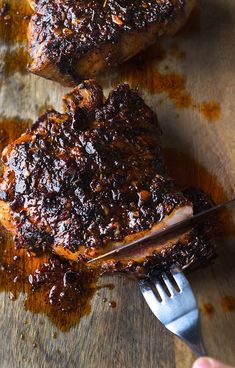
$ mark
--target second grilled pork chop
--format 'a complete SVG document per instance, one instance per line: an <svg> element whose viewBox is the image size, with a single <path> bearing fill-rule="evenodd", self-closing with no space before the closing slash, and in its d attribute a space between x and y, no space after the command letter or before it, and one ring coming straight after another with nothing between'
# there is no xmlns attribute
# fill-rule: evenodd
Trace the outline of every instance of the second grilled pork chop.
<svg viewBox="0 0 235 368"><path fill-rule="evenodd" d="M32 252L36 253L46 248L64 257L77 261L86 261L116 247L121 243L127 243L153 229L165 227L193 215L192 203L182 193L168 176L159 145L159 129L156 115L128 85L121 85L112 91L105 103L102 89L92 81L86 81L64 97L65 113L61 114L55 111L49 111L43 115L21 137L5 148L2 158L4 166L4 174L0 187L0 219L4 226L16 236L17 244L26 247ZM169 263L177 260L182 266L186 266L195 259L208 255L210 250L194 228L176 239L146 248L139 248L114 260L102 261L102 268L113 271L128 270L140 272L147 265Z"/></svg>
<svg viewBox="0 0 235 368"><path fill-rule="evenodd" d="M170 35L175 33L184 23L195 4L195 0L73 0L28 0L35 11L31 19L28 32L29 50L32 61L29 69L34 73L49 79L55 80L64 84L70 84L75 81L92 77L109 67L127 60L148 46L156 42L157 37L164 34Z"/></svg>

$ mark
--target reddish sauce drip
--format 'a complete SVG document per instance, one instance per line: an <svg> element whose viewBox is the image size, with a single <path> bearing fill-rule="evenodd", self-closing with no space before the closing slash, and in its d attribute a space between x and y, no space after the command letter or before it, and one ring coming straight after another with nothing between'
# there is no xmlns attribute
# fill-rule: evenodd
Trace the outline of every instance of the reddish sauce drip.
<svg viewBox="0 0 235 368"><path fill-rule="evenodd" d="M235 311L235 297L233 296L226 296L221 299L221 305L224 311L227 312Z"/></svg>
<svg viewBox="0 0 235 368"><path fill-rule="evenodd" d="M4 43L11 47L17 43L17 48L8 48L7 51L2 52L2 66L1 71L5 77L8 77L16 72L23 74L27 72L27 66L29 59L28 53L26 48L27 44L27 29L30 17L32 12L29 6L27 1L21 0L0 0L0 40Z"/></svg>
<svg viewBox="0 0 235 368"><path fill-rule="evenodd" d="M32 12L29 5L27 1L23 0L0 0L0 39L4 41L9 44L14 44L18 42L25 43L27 38L27 29L29 20L31 16Z"/></svg>
<svg viewBox="0 0 235 368"><path fill-rule="evenodd" d="M29 281L31 288L26 298L25 308L37 313L44 313L62 330L66 330L79 321L81 317L89 313L91 308L90 301L97 288L96 286L96 282L98 278L98 273L80 265L53 257L44 263L29 276ZM38 297L41 302L39 305L38 301Z"/></svg>
<svg viewBox="0 0 235 368"><path fill-rule="evenodd" d="M65 331L78 322L80 318L90 312L90 301L96 289L96 282L98 278L98 274L94 271L83 268L74 263L45 256L43 258L29 257L24 250L16 251L13 242L5 232L1 229L1 235L0 276L0 291L7 291L11 300L16 300L20 292L26 293L25 304L25 308L35 313L41 313L47 315L57 327Z"/></svg>
<svg viewBox="0 0 235 368"><path fill-rule="evenodd" d="M162 73L157 69L157 64L163 61L166 57L166 51L160 46L154 45L119 67L117 76L113 80L113 86L124 81L128 82L133 88L139 86L144 89L148 90L152 94L156 94L165 93L169 99L173 101L176 107L183 108L191 107L193 104L192 98L190 94L186 89L186 81L185 77L173 72Z"/></svg>
<svg viewBox="0 0 235 368"><path fill-rule="evenodd" d="M219 103L215 101L210 101L212 102L205 102L201 103L200 108L200 110L203 115L207 120L212 121L219 120L221 116L221 107Z"/></svg>
<svg viewBox="0 0 235 368"><path fill-rule="evenodd" d="M213 316L215 311L214 306L210 303L205 303L202 305L202 309L201 307L203 314L204 314L210 317L212 317Z"/></svg>
<svg viewBox="0 0 235 368"><path fill-rule="evenodd" d="M190 108L198 110L202 114L204 118L210 121L220 120L221 114L221 108L219 103L215 101L203 101L201 104L194 100L186 85L186 77L170 70L168 65L164 65L164 72L159 71L163 69L158 67L159 64L166 60L168 54L169 56L182 61L185 57L185 53L179 49L177 45L175 45L167 52L158 44L147 49L118 67L116 76L113 77L112 84L113 86L124 81L128 82L133 88L140 87L146 90L151 94L165 94L174 104L178 108Z"/></svg>
<svg viewBox="0 0 235 368"><path fill-rule="evenodd" d="M7 146L6 145L14 140L20 136L32 123L33 122L29 119L25 119L23 120L17 117L13 117L9 118L8 117L0 116L0 156L2 149Z"/></svg>
<svg viewBox="0 0 235 368"><path fill-rule="evenodd" d="M2 72L3 72L5 77L8 77L17 72L23 74L27 73L27 65L29 60L27 50L24 48L18 48L12 51L7 51L3 53L2 58L3 64L2 68Z"/></svg>

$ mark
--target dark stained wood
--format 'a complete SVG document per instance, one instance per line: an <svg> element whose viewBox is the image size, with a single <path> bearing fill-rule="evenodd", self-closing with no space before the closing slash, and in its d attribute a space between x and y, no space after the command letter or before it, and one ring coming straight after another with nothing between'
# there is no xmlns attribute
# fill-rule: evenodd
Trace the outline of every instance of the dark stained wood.
<svg viewBox="0 0 235 368"><path fill-rule="evenodd" d="M189 368L194 360L193 354L183 343L169 334L155 318L144 301L135 282L123 277L106 277L100 280L100 285L111 281L116 287L112 290L105 288L98 291L92 301L92 312L66 333L61 332L43 315L36 315L24 309L23 296L12 302L8 293L0 293L0 368L63 368L67 367L92 368L122 368ZM139 83L142 87L141 92L151 107L157 110L163 131L163 141L166 146L188 155L205 167L206 171L212 174L208 186L213 191L219 181L229 198L235 193L235 164L234 123L235 109L234 105L235 87L235 45L234 41L235 23L235 0L201 0L188 25L179 35L169 40L160 41L166 56L156 60L158 73L175 73L185 80L184 90L191 96L190 105L185 109L175 108L175 101L165 89L163 94L152 94L146 87L146 83ZM208 353L231 364L235 363L235 311L224 311L220 303L223 296L235 296L235 237L231 234L218 244L219 256L211 266L191 272L189 278L196 293L200 308L206 303L212 304L214 308L213 316L202 312L202 329ZM61 97L68 89L29 74L22 74L18 72L5 77L0 74L0 114L10 118L18 116L24 119L34 119L43 105L52 105L61 111ZM210 122L200 110L200 104L214 101L220 104L221 112L218 118ZM127 74L115 71L112 75L106 76L103 82L108 89L115 80L130 79ZM18 46L11 39L11 44L6 46L8 50ZM116 307L112 308L108 306L108 301L116 301ZM10 0L23 6L26 0ZM181 55L171 51L176 46L181 51ZM204 175L202 171L198 171L198 175ZM186 170L184 165L182 161L182 170ZM103 298L107 298L107 302L102 302ZM17 38L22 43L22 37ZM151 79L150 71L147 77ZM138 75L135 81L138 85Z"/></svg>

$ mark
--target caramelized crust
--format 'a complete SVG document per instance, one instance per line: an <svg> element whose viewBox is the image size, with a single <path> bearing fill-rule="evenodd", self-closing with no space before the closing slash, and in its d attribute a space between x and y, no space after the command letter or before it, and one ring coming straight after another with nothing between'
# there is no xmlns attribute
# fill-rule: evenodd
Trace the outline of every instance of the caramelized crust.
<svg viewBox="0 0 235 368"><path fill-rule="evenodd" d="M195 0L107 0L34 0L29 1L35 12L30 22L28 34L30 55L32 59L30 70L35 73L50 79L53 79L65 84L69 84L80 79L90 78L109 67L122 62L133 56L143 49L155 42L157 37L163 34L173 34L186 20L194 5Z"/></svg>
<svg viewBox="0 0 235 368"><path fill-rule="evenodd" d="M4 165L4 174L0 187L0 197L1 201L0 219L5 227L15 234L18 245L26 247L32 252L36 253L47 248L68 259L85 261L123 243L127 243L153 230L162 228L192 215L192 203L177 187L172 179L168 177L159 142L159 128L156 115L128 85L121 85L111 92L108 98L105 102L102 89L92 81L86 81L64 97L65 113L61 114L55 111L49 111L38 119L28 131L5 149L2 158ZM159 260L154 254L170 253L177 246L188 248L188 244L197 243L206 246L193 230L165 243L154 244L146 249L140 248L115 260L110 260L103 263L103 269L117 270L140 267L150 259Z"/></svg>

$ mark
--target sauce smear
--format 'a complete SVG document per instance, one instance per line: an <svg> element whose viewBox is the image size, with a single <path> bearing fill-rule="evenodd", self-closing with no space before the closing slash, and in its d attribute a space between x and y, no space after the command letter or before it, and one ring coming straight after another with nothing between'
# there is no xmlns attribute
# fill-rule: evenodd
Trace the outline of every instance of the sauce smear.
<svg viewBox="0 0 235 368"><path fill-rule="evenodd" d="M226 296L221 299L221 304L222 308L224 311L225 312L230 312L235 311L235 297L233 296Z"/></svg>
<svg viewBox="0 0 235 368"><path fill-rule="evenodd" d="M35 257L31 256L23 249L15 250L15 244L11 236L0 226L0 291L6 291L11 301L16 300L20 292L26 293L25 304L25 308L31 312L44 314L48 316L61 330L65 331L78 322L82 316L89 313L91 299L96 290L96 282L98 279L98 273L94 271L70 262L46 255L42 257ZM18 118L8 118L0 117L0 149L2 150L7 144L20 136L26 129L31 124L31 120L22 120ZM112 284L106 287L112 287Z"/></svg>
<svg viewBox="0 0 235 368"><path fill-rule="evenodd" d="M210 101L212 102L204 102L200 104L200 110L203 115L207 120L212 121L219 120L221 116L221 107L219 103L215 101Z"/></svg>
<svg viewBox="0 0 235 368"><path fill-rule="evenodd" d="M210 317L210 318L214 315L215 311L215 310L214 306L210 303L204 303L201 308L201 309L203 313L204 314Z"/></svg>
<svg viewBox="0 0 235 368"><path fill-rule="evenodd" d="M27 72L27 65L29 61L29 58L27 50L25 48L21 47L10 51L3 52L1 56L2 60L2 66L1 71L4 73L4 77L8 77L17 72L21 73L22 74L26 74Z"/></svg>
<svg viewBox="0 0 235 368"><path fill-rule="evenodd" d="M25 309L35 313L46 314L56 326L63 331L66 331L80 320L81 317L88 314L91 308L90 301L96 290L96 282L98 279L98 272L90 270L80 265L53 257L45 256L37 258L28 255L25 250L16 250L14 242L2 228L0 232L1 239L0 248L1 248L0 261L0 290L8 293L10 300L16 300L20 292L25 293Z"/></svg>
<svg viewBox="0 0 235 368"><path fill-rule="evenodd" d="M0 0L0 39L9 44L26 43L27 39L27 30L30 17L31 17L32 11L27 1L23 0Z"/></svg>
<svg viewBox="0 0 235 368"><path fill-rule="evenodd" d="M27 70L27 66L29 59L27 48L27 30L32 11L27 1L21 0L0 0L0 40L4 44L8 46L6 51L2 51L0 63L1 63L1 69L0 71L3 75L6 78L17 72L25 74Z"/></svg>
<svg viewBox="0 0 235 368"><path fill-rule="evenodd" d="M112 84L113 86L124 81L128 82L132 88L140 87L147 90L151 94L158 94L165 93L170 100L174 103L176 107L183 108L193 107L193 102L192 98L186 87L186 79L185 77L174 72L160 72L157 67L166 57L166 51L159 45L154 45L118 67L116 77L113 78ZM179 52L177 48L177 56Z"/></svg>
<svg viewBox="0 0 235 368"><path fill-rule="evenodd" d="M159 43L145 50L136 56L119 66L116 70L116 74L112 75L111 74L112 86L115 86L120 83L126 82L133 88L139 87L147 91L151 94L164 94L172 101L176 108L180 108L182 109L189 108L198 110L203 116L203 117L209 121L219 120L221 116L221 109L220 104L216 101L204 101L200 103L195 101L187 87L187 81L186 77L170 69L168 65L162 63L169 60L169 56L179 61L183 61L187 55L175 45L166 51Z"/></svg>

